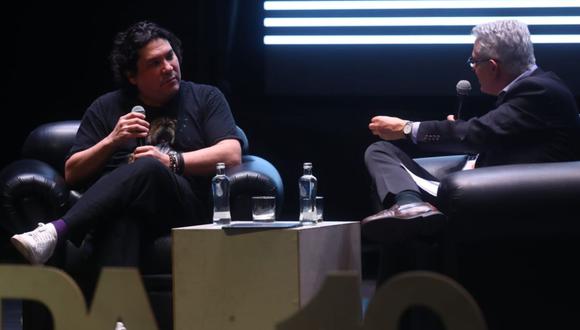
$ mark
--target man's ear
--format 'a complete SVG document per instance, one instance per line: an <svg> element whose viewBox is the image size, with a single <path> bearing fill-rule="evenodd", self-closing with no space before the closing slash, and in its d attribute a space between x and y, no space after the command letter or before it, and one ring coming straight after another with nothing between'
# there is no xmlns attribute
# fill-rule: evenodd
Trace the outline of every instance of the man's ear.
<svg viewBox="0 0 580 330"><path fill-rule="evenodd" d="M132 85L136 85L137 84L135 76L135 74L130 72L131 71L126 71L125 74L127 78L127 79Z"/></svg>
<svg viewBox="0 0 580 330"><path fill-rule="evenodd" d="M500 66L498 61L494 59L490 59L489 61L492 66L492 71L496 73L498 73L500 69Z"/></svg>

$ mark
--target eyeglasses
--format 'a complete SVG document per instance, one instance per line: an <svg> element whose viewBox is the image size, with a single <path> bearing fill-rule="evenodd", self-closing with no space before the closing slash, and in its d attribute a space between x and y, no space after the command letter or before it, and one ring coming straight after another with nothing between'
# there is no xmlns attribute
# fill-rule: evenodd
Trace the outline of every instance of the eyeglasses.
<svg viewBox="0 0 580 330"><path fill-rule="evenodd" d="M491 60L491 58L483 59L478 60L473 58L474 57L469 57L467 61L467 63L470 67L470 68L474 69L478 64L486 62L490 60Z"/></svg>

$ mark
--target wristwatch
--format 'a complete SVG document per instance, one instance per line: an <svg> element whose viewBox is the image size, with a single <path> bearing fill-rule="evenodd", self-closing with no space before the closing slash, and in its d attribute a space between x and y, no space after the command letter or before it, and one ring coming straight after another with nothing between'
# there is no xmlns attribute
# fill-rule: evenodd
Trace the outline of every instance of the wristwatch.
<svg viewBox="0 0 580 330"><path fill-rule="evenodd" d="M412 132L412 128L413 122L412 121L408 121L404 124L403 131L403 132L406 138L410 139L411 137Z"/></svg>

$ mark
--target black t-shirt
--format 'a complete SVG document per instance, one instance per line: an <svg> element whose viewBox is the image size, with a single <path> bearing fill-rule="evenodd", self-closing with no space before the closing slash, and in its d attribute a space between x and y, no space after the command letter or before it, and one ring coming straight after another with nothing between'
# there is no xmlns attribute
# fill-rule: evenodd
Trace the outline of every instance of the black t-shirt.
<svg viewBox="0 0 580 330"><path fill-rule="evenodd" d="M239 139L236 133L236 125L228 104L222 93L215 87L186 81L182 81L177 95L165 106L158 108L144 106L146 113L146 120L151 123L150 135L156 122L171 122L175 137L169 142L171 149L182 152L193 151L211 146L222 140L231 138ZM106 137L114 128L119 118L129 112L136 105L140 105L140 101L136 98L127 96L120 89L103 95L95 100L85 112L74 143L69 153L69 157L73 154L91 147ZM103 171L98 177L126 163L137 145L137 140L131 140L117 150L106 165ZM206 193L203 188L194 183L201 178L189 178L194 190ZM157 144L155 140L152 144Z"/></svg>

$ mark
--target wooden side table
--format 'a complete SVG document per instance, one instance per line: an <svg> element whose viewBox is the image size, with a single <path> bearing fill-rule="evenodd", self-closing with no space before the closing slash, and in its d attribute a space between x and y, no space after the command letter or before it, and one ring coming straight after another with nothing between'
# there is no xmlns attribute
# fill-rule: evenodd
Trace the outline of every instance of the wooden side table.
<svg viewBox="0 0 580 330"><path fill-rule="evenodd" d="M360 274L361 266L360 255L360 222L338 222L326 221L316 225L285 229L272 229L260 230L246 229L224 230L214 224L179 228L173 230L174 325L177 330L195 329L206 330L247 330L274 329L274 325L293 314L315 296L329 272L341 270L353 270Z"/></svg>

